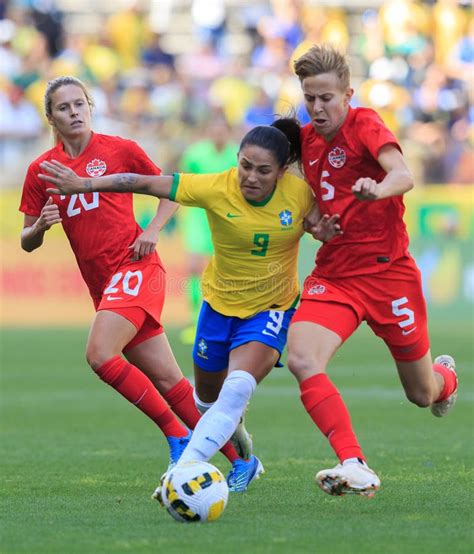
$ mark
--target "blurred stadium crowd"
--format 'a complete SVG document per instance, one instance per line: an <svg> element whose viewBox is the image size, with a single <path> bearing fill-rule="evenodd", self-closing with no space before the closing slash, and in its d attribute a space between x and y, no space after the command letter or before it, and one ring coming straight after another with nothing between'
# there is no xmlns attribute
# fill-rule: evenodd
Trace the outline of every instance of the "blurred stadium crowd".
<svg viewBox="0 0 474 554"><path fill-rule="evenodd" d="M238 138L244 128L273 121L273 115L295 111L303 122L307 122L298 81L292 73L292 60L314 43L331 41L350 53L353 71L354 103L375 108L400 139L418 184L474 183L472 82L474 58L474 28L470 2L455 0L387 0L342 0L330 3L307 0L64 0L0 0L0 140L2 187L19 187L29 161L48 146L49 134L42 103L46 81L61 74L72 74L84 80L91 88L95 101L95 130L136 139L165 171L174 171L187 144L206 135L206 122L223 112Z"/></svg>

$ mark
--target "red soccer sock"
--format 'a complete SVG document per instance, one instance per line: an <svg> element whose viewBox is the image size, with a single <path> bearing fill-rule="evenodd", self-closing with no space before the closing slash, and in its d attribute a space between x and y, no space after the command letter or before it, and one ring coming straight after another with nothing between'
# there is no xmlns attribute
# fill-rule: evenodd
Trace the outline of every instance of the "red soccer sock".
<svg viewBox="0 0 474 554"><path fill-rule="evenodd" d="M457 386L457 378L455 372L449 369L441 364L433 364L433 371L437 373L441 374L444 380L444 385L437 400L434 402L441 402L445 400L456 390Z"/></svg>
<svg viewBox="0 0 474 554"><path fill-rule="evenodd" d="M300 384L301 400L307 412L323 434L327 437L332 447L340 461L350 458L356 458L365 459L356 437L353 431L349 412L339 392L329 379L326 374L318 374L306 379Z"/></svg>
<svg viewBox="0 0 474 554"><path fill-rule="evenodd" d="M107 361L100 367L96 371L97 375L139 409L158 425L166 437L183 437L187 435L188 431L178 420L171 411L169 407L147 376L143 374L140 370L119 356L115 356Z"/></svg>
<svg viewBox="0 0 474 554"><path fill-rule="evenodd" d="M201 416L195 404L193 396L193 388L187 379L183 378L166 393L165 392L164 397L173 411L189 428L194 429ZM229 441L220 450L231 463L239 457L233 445Z"/></svg>

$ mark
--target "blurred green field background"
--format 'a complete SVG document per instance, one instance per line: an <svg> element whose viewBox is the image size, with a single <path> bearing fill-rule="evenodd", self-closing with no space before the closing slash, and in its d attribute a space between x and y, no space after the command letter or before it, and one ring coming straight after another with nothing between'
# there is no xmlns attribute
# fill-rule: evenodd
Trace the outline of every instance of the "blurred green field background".
<svg viewBox="0 0 474 554"><path fill-rule="evenodd" d="M347 400L360 439L371 465L381 477L383 488L375 499L329 497L317 489L312 478L317 470L335 463L332 452L311 423L299 401L297 387L286 368L275 370L256 392L247 417L257 451L267 472L246 494L232 495L222 519L209 525L179 525L149 497L167 463L166 440L150 421L94 376L82 356L88 330L4 330L0 333L2 370L0 471L2 503L1 552L6 554L125 553L310 553L392 553L473 552L473 421L472 320L444 323L439 317L431 327L433 354L448 352L455 355L460 371L460 394L457 408L444 420L434 418L429 411L416 408L405 399L386 347L364 327L345 345L331 366L331 375ZM183 370L190 376L191 349L180 345L176 331L168 334ZM213 461L227 474L228 462L219 454Z"/></svg>

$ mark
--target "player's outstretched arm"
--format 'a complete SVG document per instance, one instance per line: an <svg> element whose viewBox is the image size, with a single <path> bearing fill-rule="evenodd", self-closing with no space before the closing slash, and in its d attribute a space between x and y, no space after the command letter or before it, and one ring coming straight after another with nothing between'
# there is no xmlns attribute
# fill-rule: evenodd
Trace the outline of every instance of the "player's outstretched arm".
<svg viewBox="0 0 474 554"><path fill-rule="evenodd" d="M173 181L173 176L140 175L132 173L115 174L94 178L84 178L80 177L71 169L57 161L53 160L51 162L45 161L40 164L41 168L45 173L37 175L40 179L51 183L56 187L47 189L48 193L69 195L79 193L96 192L118 192L120 193L131 192L150 195L162 198L169 198Z"/></svg>

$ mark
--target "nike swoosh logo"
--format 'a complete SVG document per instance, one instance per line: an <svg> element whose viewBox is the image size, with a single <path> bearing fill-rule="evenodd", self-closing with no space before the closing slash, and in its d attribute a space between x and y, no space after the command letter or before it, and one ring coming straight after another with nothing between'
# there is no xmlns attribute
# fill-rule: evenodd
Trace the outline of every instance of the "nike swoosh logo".
<svg viewBox="0 0 474 554"><path fill-rule="evenodd" d="M406 336L415 331L417 327L415 327L407 331L402 331L402 335Z"/></svg>
<svg viewBox="0 0 474 554"><path fill-rule="evenodd" d="M206 435L205 440L206 440L218 446L220 445L216 442L216 441L211 438L207 436Z"/></svg>
<svg viewBox="0 0 474 554"><path fill-rule="evenodd" d="M108 295L106 299L110 301L115 300L120 300L123 298L121 297L116 297Z"/></svg>
<svg viewBox="0 0 474 554"><path fill-rule="evenodd" d="M263 330L262 333L263 334L270 336L274 338L276 338L276 335L272 333L265 330Z"/></svg>
<svg viewBox="0 0 474 554"><path fill-rule="evenodd" d="M242 215L238 214L231 214L229 211L227 214L228 219L229 218L235 218L242 217Z"/></svg>
<svg viewBox="0 0 474 554"><path fill-rule="evenodd" d="M312 166L318 162L319 161L319 157L318 159L312 160L309 161L309 165Z"/></svg>

